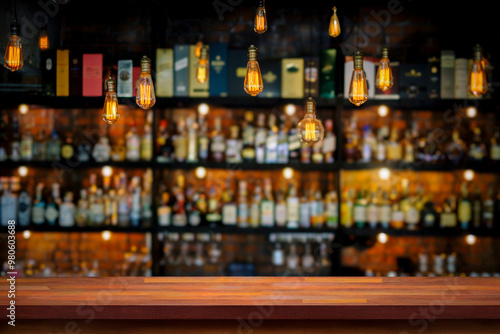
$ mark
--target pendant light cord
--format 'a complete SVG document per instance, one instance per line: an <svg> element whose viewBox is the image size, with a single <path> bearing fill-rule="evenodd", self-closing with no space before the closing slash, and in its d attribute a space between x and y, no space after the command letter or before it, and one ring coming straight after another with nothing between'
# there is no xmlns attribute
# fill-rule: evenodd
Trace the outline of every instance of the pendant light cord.
<svg viewBox="0 0 500 334"><path fill-rule="evenodd" d="M14 21L17 22L17 0L14 0Z"/></svg>

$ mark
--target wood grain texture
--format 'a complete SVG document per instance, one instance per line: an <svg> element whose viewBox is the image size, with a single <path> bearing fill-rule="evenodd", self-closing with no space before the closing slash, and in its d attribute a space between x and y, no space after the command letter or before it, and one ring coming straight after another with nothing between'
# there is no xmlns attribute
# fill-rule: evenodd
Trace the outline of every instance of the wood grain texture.
<svg viewBox="0 0 500 334"><path fill-rule="evenodd" d="M165 320L188 319L246 319L254 317L265 319L341 319L345 320L378 319L500 319L500 278L436 277L413 278L313 277L110 277L106 278L46 278L18 279L16 283L16 319L152 319ZM7 285L5 281L0 283L0 303L4 320L7 304Z"/></svg>

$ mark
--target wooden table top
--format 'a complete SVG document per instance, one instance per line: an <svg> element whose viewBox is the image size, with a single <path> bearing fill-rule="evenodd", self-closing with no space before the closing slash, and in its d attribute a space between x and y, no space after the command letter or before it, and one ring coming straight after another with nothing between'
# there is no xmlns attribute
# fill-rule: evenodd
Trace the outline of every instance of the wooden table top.
<svg viewBox="0 0 500 334"><path fill-rule="evenodd" d="M500 319L500 278L440 277L409 277L399 278L377 277L109 277L105 278L36 278L16 280L16 318L24 319L235 319L254 316L270 319L407 319L433 316L437 319ZM0 286L0 303L3 313L8 302L6 280L2 279Z"/></svg>

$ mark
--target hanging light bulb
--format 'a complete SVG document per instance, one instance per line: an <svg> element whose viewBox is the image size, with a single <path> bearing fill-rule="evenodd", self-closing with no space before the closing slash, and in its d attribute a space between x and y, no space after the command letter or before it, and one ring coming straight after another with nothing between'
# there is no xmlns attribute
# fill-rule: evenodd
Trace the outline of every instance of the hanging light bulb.
<svg viewBox="0 0 500 334"><path fill-rule="evenodd" d="M49 39L48 37L46 28L42 28L40 32L39 41L39 47L41 51L44 51L48 49L50 45L49 43Z"/></svg>
<svg viewBox="0 0 500 334"><path fill-rule="evenodd" d="M482 59L482 49L480 45L476 45L473 49L473 62L471 67L470 72L468 83L468 89L470 93L477 97L481 96L487 92L487 84L486 75L483 64Z"/></svg>
<svg viewBox="0 0 500 334"><path fill-rule="evenodd" d="M332 37L337 37L340 35L341 31L340 25L337 14L337 9L334 5L333 10L333 14L330 21L329 28L329 35Z"/></svg>
<svg viewBox="0 0 500 334"><path fill-rule="evenodd" d="M118 119L120 115L118 113L118 100L117 98L114 79L110 76L106 82L107 87L107 91L104 104L102 117L107 124L111 124L115 123Z"/></svg>
<svg viewBox="0 0 500 334"><path fill-rule="evenodd" d="M201 54L201 50L203 46L202 35L200 35L199 39L195 45L195 49L194 52L196 57L199 58L200 58Z"/></svg>
<svg viewBox="0 0 500 334"><path fill-rule="evenodd" d="M153 107L156 101L153 83L152 78L150 74L151 68L151 61L147 56L143 56L141 60L141 72L138 80L136 84L136 102L139 107L145 110Z"/></svg>
<svg viewBox="0 0 500 334"><path fill-rule="evenodd" d="M23 56L21 39L19 35L20 26L16 19L10 26L11 30L11 34L8 41L6 48L4 59L4 66L10 70L15 71L21 69L23 66Z"/></svg>
<svg viewBox="0 0 500 334"><path fill-rule="evenodd" d="M299 139L302 142L311 143L316 142L324 138L324 128L320 120L316 119L316 103L310 96L306 102L306 113L303 119L299 122L297 126Z"/></svg>
<svg viewBox="0 0 500 334"><path fill-rule="evenodd" d="M257 9L255 18L254 23L254 31L260 34L264 33L267 29L267 20L266 13L264 5L264 0L259 0L259 4Z"/></svg>
<svg viewBox="0 0 500 334"><path fill-rule="evenodd" d="M248 60L246 74L244 81L244 91L252 96L255 96L263 91L263 82L261 73L259 65L257 61L257 48L253 45L251 45L248 50Z"/></svg>
<svg viewBox="0 0 500 334"><path fill-rule="evenodd" d="M208 58L208 50L206 46L205 46L201 48L201 54L196 67L196 78L199 83L203 83L207 82L208 78L209 71Z"/></svg>
<svg viewBox="0 0 500 334"><path fill-rule="evenodd" d="M349 101L357 106L359 106L368 100L368 92L365 74L363 68L363 57L359 51L356 51L354 58L354 67L349 88L348 97Z"/></svg>
<svg viewBox="0 0 500 334"><path fill-rule="evenodd" d="M377 71L375 82L376 87L384 91L385 91L393 86L393 78L392 69L390 65L390 62L388 58L388 49L384 47L382 50L382 57L379 62L379 65Z"/></svg>

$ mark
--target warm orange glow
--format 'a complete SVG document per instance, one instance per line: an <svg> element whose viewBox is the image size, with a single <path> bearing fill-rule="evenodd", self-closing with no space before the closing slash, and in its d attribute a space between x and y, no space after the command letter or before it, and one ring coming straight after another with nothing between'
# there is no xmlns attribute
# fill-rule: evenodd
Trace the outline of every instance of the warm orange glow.
<svg viewBox="0 0 500 334"><path fill-rule="evenodd" d="M208 64L208 60L206 59L200 59L197 66L196 73L196 77L198 82L201 83L205 83L208 79L208 69L209 71Z"/></svg>
<svg viewBox="0 0 500 334"><path fill-rule="evenodd" d="M305 124L305 128L304 139L307 141L315 141L315 134L316 128L314 123L312 121L311 123L307 123Z"/></svg>
<svg viewBox="0 0 500 334"><path fill-rule="evenodd" d="M199 58L200 58L201 54L201 49L203 46L203 42L200 40L196 43L194 52L196 57Z"/></svg>
<svg viewBox="0 0 500 334"><path fill-rule="evenodd" d="M150 98L151 90L151 86L147 84L141 84L140 87L140 104L143 105L147 105L151 103L151 96Z"/></svg>
<svg viewBox="0 0 500 334"><path fill-rule="evenodd" d="M23 67L23 57L21 41L20 37L17 35L11 35L8 42L4 58L4 66L12 71L16 71Z"/></svg>
<svg viewBox="0 0 500 334"><path fill-rule="evenodd" d="M340 25L337 14L336 13L336 7L332 7L334 12L331 18L329 26L329 35L332 37L337 37L340 35L341 31Z"/></svg>
<svg viewBox="0 0 500 334"><path fill-rule="evenodd" d="M476 97L480 97L487 92L487 83L486 76L483 65L480 61L474 61L472 65L469 78L468 87L469 91Z"/></svg>
<svg viewBox="0 0 500 334"><path fill-rule="evenodd" d="M349 88L349 93L348 97L350 102L358 106L362 104L367 101L368 97L368 92L366 80L364 72L362 69L355 69L352 76L351 81Z"/></svg>
<svg viewBox="0 0 500 334"><path fill-rule="evenodd" d="M255 96L263 91L263 82L261 73L259 65L257 61L248 61L246 75L244 81L244 88L245 92L246 92L252 96Z"/></svg>
<svg viewBox="0 0 500 334"><path fill-rule="evenodd" d="M390 66L389 59L387 58L382 58L380 61L376 76L375 83L376 87L382 90L383 91L385 91L393 86L393 79L392 70Z"/></svg>
<svg viewBox="0 0 500 334"><path fill-rule="evenodd" d="M141 73L139 79L136 98L136 102L141 108L146 110L150 108L154 105L156 101L153 84L151 76L149 73Z"/></svg>
<svg viewBox="0 0 500 334"><path fill-rule="evenodd" d="M267 20L265 8L263 6L257 8L256 14L254 22L254 31L260 34L265 32L266 30L267 32Z"/></svg>
<svg viewBox="0 0 500 334"><path fill-rule="evenodd" d="M47 34L45 30L42 30L40 34L39 41L39 46L40 50L44 51L48 49L49 47L49 40Z"/></svg>
<svg viewBox="0 0 500 334"><path fill-rule="evenodd" d="M118 119L119 118L118 109L118 102L116 97L116 93L112 93L108 92L106 96L106 99L104 104L103 113L103 119L107 122L105 123L111 124L115 123Z"/></svg>

